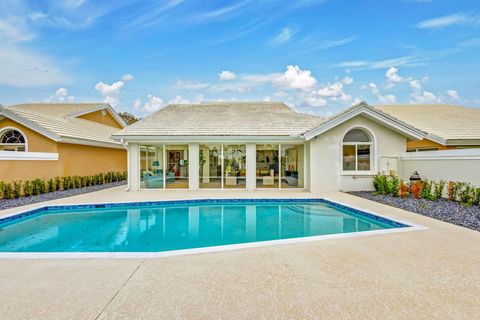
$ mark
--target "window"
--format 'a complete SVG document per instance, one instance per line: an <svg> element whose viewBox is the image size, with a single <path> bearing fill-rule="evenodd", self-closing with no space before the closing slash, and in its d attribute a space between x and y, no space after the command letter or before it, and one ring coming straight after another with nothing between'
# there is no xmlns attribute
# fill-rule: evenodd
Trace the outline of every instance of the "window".
<svg viewBox="0 0 480 320"><path fill-rule="evenodd" d="M347 132L343 138L342 149L342 165L343 171L352 172L368 172L372 171L372 140L370 134L362 129L356 128Z"/></svg>
<svg viewBox="0 0 480 320"><path fill-rule="evenodd" d="M0 151L26 151L26 140L23 134L17 130L13 129L9 129L5 131L3 131L0 135Z"/></svg>

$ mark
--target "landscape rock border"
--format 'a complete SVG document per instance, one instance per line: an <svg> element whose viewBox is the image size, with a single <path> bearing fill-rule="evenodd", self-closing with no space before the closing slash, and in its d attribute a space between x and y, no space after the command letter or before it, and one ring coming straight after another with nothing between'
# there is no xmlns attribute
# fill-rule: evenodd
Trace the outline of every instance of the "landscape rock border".
<svg viewBox="0 0 480 320"><path fill-rule="evenodd" d="M359 191L357 192L348 192L350 194L405 210L417 213L426 216L450 223L468 228L473 230L480 231L480 206L466 206L456 202L445 199L441 199L436 201L431 201L423 199L415 199L411 197L405 199L398 197L394 197L390 195L378 195L373 192L363 191Z"/></svg>
<svg viewBox="0 0 480 320"><path fill-rule="evenodd" d="M14 199L0 199L0 210L23 206L40 202L49 201L77 195L88 193L124 185L126 185L126 181L117 181L119 182L105 183L107 184L89 186L87 187L56 191L33 196L16 198Z"/></svg>

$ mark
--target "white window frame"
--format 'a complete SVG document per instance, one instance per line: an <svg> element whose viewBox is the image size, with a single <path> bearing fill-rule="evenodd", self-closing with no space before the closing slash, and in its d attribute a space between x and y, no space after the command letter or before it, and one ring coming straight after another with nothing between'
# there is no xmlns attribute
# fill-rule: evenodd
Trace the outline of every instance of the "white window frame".
<svg viewBox="0 0 480 320"><path fill-rule="evenodd" d="M24 146L25 151L17 151L19 150L11 151L4 151L7 152L28 152L28 141L27 136L21 129L14 127L4 127L0 129L0 138L6 131L15 130L13 131L18 131L23 137L25 141L25 143L24 144L20 144L2 143L0 141L0 146Z"/></svg>
<svg viewBox="0 0 480 320"><path fill-rule="evenodd" d="M361 175L373 175L376 170L377 156L376 149L376 138L372 130L367 127L358 125L348 128L341 137L340 142L340 174L348 176ZM358 170L358 145L370 145L370 170ZM343 147L346 145L351 145L355 146L355 170L344 170ZM343 142L346 135L353 129L359 129L365 132L370 138L371 142Z"/></svg>

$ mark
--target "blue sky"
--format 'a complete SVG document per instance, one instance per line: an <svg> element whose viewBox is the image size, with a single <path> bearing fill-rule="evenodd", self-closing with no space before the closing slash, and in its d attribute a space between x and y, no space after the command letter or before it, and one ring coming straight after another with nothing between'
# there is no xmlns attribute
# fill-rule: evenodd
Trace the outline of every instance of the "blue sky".
<svg viewBox="0 0 480 320"><path fill-rule="evenodd" d="M177 102L194 103L205 100L281 100L301 111L326 115L339 111L361 100L374 104L385 103L451 103L480 108L480 4L476 1L441 0L301 1L248 0L240 1L190 1L186 0L146 1L131 0L115 1L84 0L44 1L1 0L0 6L0 103L7 105L35 101L107 101L120 111L127 111L143 116L169 103Z"/></svg>

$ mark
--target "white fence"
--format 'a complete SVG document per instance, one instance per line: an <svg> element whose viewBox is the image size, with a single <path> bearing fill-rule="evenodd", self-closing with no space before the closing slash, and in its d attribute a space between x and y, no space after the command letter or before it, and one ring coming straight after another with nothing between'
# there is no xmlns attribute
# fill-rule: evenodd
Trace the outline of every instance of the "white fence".
<svg viewBox="0 0 480 320"><path fill-rule="evenodd" d="M461 149L437 151L414 152L404 153L401 154L399 168L400 175L406 182L414 171L418 172L423 180L427 179L436 181L440 180L468 182L480 188L480 148L478 149Z"/></svg>

